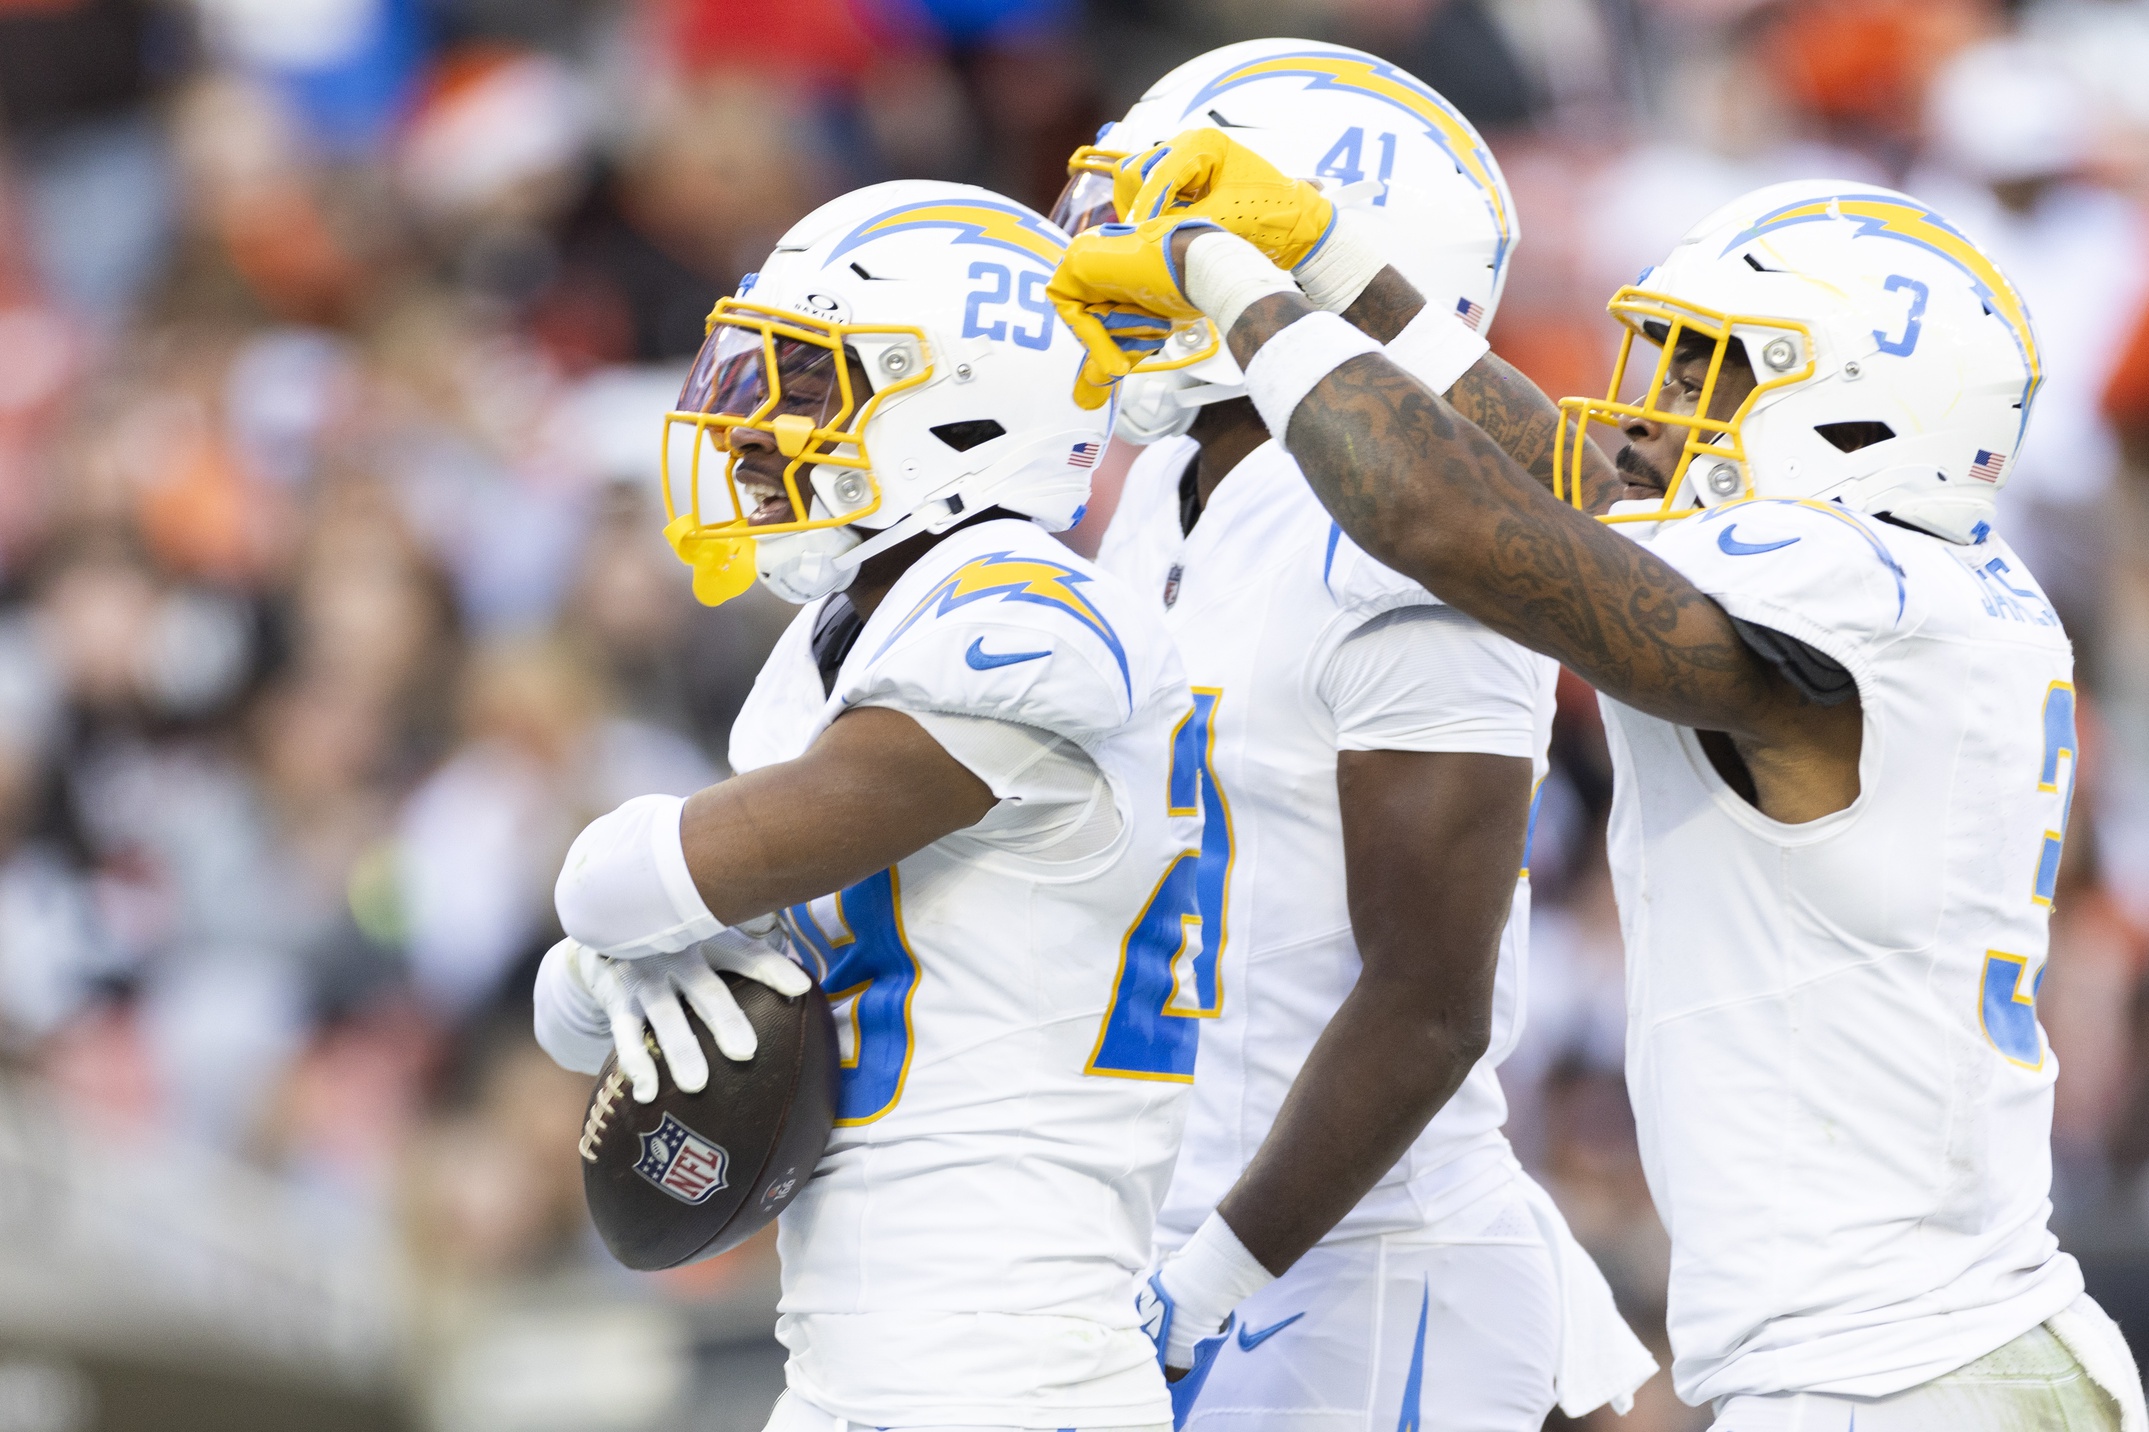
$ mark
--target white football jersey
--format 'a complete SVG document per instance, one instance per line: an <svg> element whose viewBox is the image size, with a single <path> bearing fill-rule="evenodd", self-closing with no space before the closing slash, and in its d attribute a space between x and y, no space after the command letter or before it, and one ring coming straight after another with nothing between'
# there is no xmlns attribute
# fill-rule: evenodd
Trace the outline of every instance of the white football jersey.
<svg viewBox="0 0 2149 1432"><path fill-rule="evenodd" d="M1536 778L1545 773L1557 665L1497 636L1366 555L1327 517L1290 456L1273 441L1250 453L1218 487L1189 535L1180 526L1179 481L1199 445L1180 437L1149 446L1133 465L1098 560L1162 610L1193 682L1195 709L1175 748L1175 780L1198 774L1206 816L1200 882L1199 954L1180 999L1206 1017L1188 1131L1158 1230L1161 1245L1175 1247L1214 1209L1260 1147L1308 1053L1358 978L1360 961L1350 925L1336 770L1339 748L1485 752L1530 759ZM1491 1048L1412 1148L1330 1235L1330 1239L1423 1228L1513 1175L1496 1068L1520 1033L1528 918L1526 869L1500 947Z"/></svg>
<svg viewBox="0 0 2149 1432"><path fill-rule="evenodd" d="M1962 547L1816 501L1762 498L1665 526L1649 546L1738 619L1792 636L1840 662L1855 679L1864 711L1859 797L1845 810L1793 827L1766 818L1720 780L1692 731L1603 700L1617 781L1608 847L1628 954L1628 1078L1649 1185L1672 1241L1669 1318L1676 1390L1688 1402L1791 1389L1882 1396L1950 1371L2017 1337L2074 1301L2082 1276L2047 1229L2054 1059L2034 1014L2076 748L2070 646L2045 597L2001 540Z"/></svg>
<svg viewBox="0 0 2149 1432"><path fill-rule="evenodd" d="M734 728L730 761L741 772L796 757L846 708L879 704L909 711L932 731L941 713L1050 744L1072 743L1109 785L1105 838L1075 857L1017 836L1019 793L978 823L839 893L787 911L785 926L834 1005L842 1066L835 1133L807 1188L780 1218L783 1297L777 1335L790 1350L789 1385L829 1414L874 1425L1107 1426L1168 1421L1170 1404L1152 1347L1134 1319L1133 1281L1149 1256L1154 1217L1180 1137L1199 1024L1169 1012L1176 965L1194 909L1200 819L1171 786L1172 733L1188 717L1188 684L1156 612L1028 521L994 520L951 535L905 573L865 624L826 697L809 644L823 602L807 606L777 644Z"/></svg>

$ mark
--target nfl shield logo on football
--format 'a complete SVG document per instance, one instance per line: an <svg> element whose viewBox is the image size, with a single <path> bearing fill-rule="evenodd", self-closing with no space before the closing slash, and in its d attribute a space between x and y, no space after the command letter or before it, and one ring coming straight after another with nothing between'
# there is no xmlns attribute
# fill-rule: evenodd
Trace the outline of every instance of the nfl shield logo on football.
<svg viewBox="0 0 2149 1432"><path fill-rule="evenodd" d="M657 1128L640 1134L642 1153L634 1166L636 1172L675 1198L689 1204L700 1204L727 1185L725 1175L729 1156L725 1149L689 1129L668 1111Z"/></svg>

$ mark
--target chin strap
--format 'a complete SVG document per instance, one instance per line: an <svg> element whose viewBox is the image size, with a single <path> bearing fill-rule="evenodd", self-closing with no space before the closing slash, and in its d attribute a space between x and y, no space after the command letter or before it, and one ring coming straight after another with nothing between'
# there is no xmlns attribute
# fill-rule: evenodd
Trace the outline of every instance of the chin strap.
<svg viewBox="0 0 2149 1432"><path fill-rule="evenodd" d="M854 570L867 560L923 532L942 530L964 513L965 509L959 495L926 503L834 559L837 569Z"/></svg>

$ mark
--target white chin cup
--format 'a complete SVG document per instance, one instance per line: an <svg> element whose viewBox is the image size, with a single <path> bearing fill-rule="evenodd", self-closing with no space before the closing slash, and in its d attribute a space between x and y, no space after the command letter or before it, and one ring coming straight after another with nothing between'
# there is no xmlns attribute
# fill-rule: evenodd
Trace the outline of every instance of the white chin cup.
<svg viewBox="0 0 2149 1432"><path fill-rule="evenodd" d="M1220 353L1183 369L1131 374L1121 381L1114 419L1114 433L1122 440L1141 447L1188 432L1204 406L1246 396L1245 377L1228 353Z"/></svg>
<svg viewBox="0 0 2149 1432"><path fill-rule="evenodd" d="M800 605L848 588L855 576L855 567L840 565L838 559L858 545L861 538L848 526L788 533L757 539L756 562L760 585L787 602Z"/></svg>
<svg viewBox="0 0 2149 1432"><path fill-rule="evenodd" d="M1195 405L1181 401L1196 384L1180 370L1129 375L1120 382L1114 417L1114 433L1122 440L1142 447L1189 431L1198 410Z"/></svg>

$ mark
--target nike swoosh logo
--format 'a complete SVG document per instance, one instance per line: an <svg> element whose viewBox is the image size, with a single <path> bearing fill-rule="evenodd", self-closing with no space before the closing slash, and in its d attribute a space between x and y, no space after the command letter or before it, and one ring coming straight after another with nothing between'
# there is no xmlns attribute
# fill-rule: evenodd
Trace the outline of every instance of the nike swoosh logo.
<svg viewBox="0 0 2149 1432"><path fill-rule="evenodd" d="M1803 539L1798 537L1763 543L1749 543L1738 540L1735 536L1735 524L1725 526L1719 536L1718 546L1725 554L1734 556L1755 555L1770 552L1792 545Z"/></svg>
<svg viewBox="0 0 2149 1432"><path fill-rule="evenodd" d="M1281 1320L1263 1329L1256 1331L1245 1325L1240 1326L1237 1336L1238 1344L1242 1351L1250 1352L1265 1341L1304 1316L1302 1312Z"/></svg>
<svg viewBox="0 0 2149 1432"><path fill-rule="evenodd" d="M1051 656L1050 650L996 654L985 652L982 648L982 638L976 638L965 652L966 663L973 669L982 671Z"/></svg>

